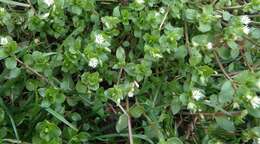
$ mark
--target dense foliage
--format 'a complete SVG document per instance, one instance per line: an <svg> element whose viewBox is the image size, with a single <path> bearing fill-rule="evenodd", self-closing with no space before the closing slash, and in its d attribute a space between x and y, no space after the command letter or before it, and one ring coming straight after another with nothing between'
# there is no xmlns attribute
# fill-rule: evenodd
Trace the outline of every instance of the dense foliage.
<svg viewBox="0 0 260 144"><path fill-rule="evenodd" d="M63 143L73 144L88 143L123 143L172 144L192 143L203 144L221 144L260 143L260 50L260 0L26 0L0 0L0 116L0 140L4 143L58 144Z"/></svg>

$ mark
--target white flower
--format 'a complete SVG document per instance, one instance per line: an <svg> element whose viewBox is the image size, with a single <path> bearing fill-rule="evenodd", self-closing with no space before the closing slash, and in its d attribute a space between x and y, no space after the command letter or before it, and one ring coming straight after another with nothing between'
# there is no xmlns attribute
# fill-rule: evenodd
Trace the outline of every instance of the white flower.
<svg viewBox="0 0 260 144"><path fill-rule="evenodd" d="M202 90L200 89L193 89L192 92L192 98L196 100L199 100L205 97L205 95L204 95Z"/></svg>
<svg viewBox="0 0 260 144"><path fill-rule="evenodd" d="M131 83L130 86L130 90L128 91L128 95L129 97L133 97L134 95L135 88L139 88L139 84L135 81Z"/></svg>
<svg viewBox="0 0 260 144"><path fill-rule="evenodd" d="M161 7L159 11L160 11L161 14L164 14L165 12L165 8Z"/></svg>
<svg viewBox="0 0 260 144"><path fill-rule="evenodd" d="M54 4L54 0L43 0L45 4L49 7Z"/></svg>
<svg viewBox="0 0 260 144"><path fill-rule="evenodd" d="M96 68L98 64L98 59L96 58L91 58L89 61L88 65L93 68Z"/></svg>
<svg viewBox="0 0 260 144"><path fill-rule="evenodd" d="M242 16L240 18L241 23L242 23L246 25L247 25L251 22L250 18L246 15Z"/></svg>
<svg viewBox="0 0 260 144"><path fill-rule="evenodd" d="M213 47L213 45L210 41L207 45L207 49L211 50Z"/></svg>
<svg viewBox="0 0 260 144"><path fill-rule="evenodd" d="M254 96L250 101L251 104L254 109L259 108L260 106L260 98L258 96Z"/></svg>
<svg viewBox="0 0 260 144"><path fill-rule="evenodd" d="M243 28L243 32L248 35L250 32L250 28L248 26L244 26Z"/></svg>
<svg viewBox="0 0 260 144"><path fill-rule="evenodd" d="M128 93L128 97L133 97L134 95L134 89L131 89Z"/></svg>
<svg viewBox="0 0 260 144"><path fill-rule="evenodd" d="M137 3L142 4L144 3L144 0L136 0Z"/></svg>
<svg viewBox="0 0 260 144"><path fill-rule="evenodd" d="M5 37L1 37L0 40L0 44L2 45L6 45L8 43L8 39Z"/></svg>
<svg viewBox="0 0 260 144"><path fill-rule="evenodd" d="M97 34L95 37L95 41L97 44L101 44L105 42L105 41L104 37L100 34Z"/></svg>

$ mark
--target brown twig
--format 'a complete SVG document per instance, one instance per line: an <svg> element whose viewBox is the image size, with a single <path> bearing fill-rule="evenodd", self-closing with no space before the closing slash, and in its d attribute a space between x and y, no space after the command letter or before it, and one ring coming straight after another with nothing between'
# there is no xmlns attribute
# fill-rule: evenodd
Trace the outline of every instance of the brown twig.
<svg viewBox="0 0 260 144"><path fill-rule="evenodd" d="M120 68L120 69L117 81L116 85L120 85L119 84L123 70L123 68Z"/></svg>
<svg viewBox="0 0 260 144"><path fill-rule="evenodd" d="M32 72L34 74L41 79L48 83L49 83L48 79L39 73L28 65L24 63L19 59L16 57L15 56L16 61L20 64L25 68Z"/></svg>
<svg viewBox="0 0 260 144"><path fill-rule="evenodd" d="M258 47L260 47L260 44L258 43L246 36L242 37L244 38L253 44Z"/></svg>
<svg viewBox="0 0 260 144"><path fill-rule="evenodd" d="M241 45L240 52L243 59L244 63L245 66L249 68L248 69L253 72L254 72L254 71L252 67L248 62L245 55L245 51L244 53L245 50L243 45Z"/></svg>
<svg viewBox="0 0 260 144"><path fill-rule="evenodd" d="M191 53L189 40L188 29L187 22L185 21L184 25L184 29L185 41L185 45L188 50L189 57L190 55L191 57Z"/></svg>
<svg viewBox="0 0 260 144"><path fill-rule="evenodd" d="M225 70L224 67L220 61L220 60L216 51L214 49L213 53L215 57L216 61L224 75L228 80L233 81L232 79Z"/></svg>

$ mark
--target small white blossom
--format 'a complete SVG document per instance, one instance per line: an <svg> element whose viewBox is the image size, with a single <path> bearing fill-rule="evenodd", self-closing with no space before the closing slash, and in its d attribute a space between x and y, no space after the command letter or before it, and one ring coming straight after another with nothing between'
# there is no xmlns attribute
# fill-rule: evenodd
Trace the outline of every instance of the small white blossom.
<svg viewBox="0 0 260 144"><path fill-rule="evenodd" d="M96 68L98 64L98 59L96 58L91 58L89 61L88 65L93 68Z"/></svg>
<svg viewBox="0 0 260 144"><path fill-rule="evenodd" d="M101 44L105 42L105 41L104 37L100 34L97 34L95 37L95 41L97 44Z"/></svg>
<svg viewBox="0 0 260 144"><path fill-rule="evenodd" d="M254 96L250 101L251 104L254 109L259 108L260 106L260 98L258 96Z"/></svg>
<svg viewBox="0 0 260 144"><path fill-rule="evenodd" d="M205 95L204 95L202 90L200 89L196 89L192 90L192 98L196 100L199 100L205 97Z"/></svg>
<svg viewBox="0 0 260 144"><path fill-rule="evenodd" d="M132 88L128 93L128 97L133 97L134 95L134 88Z"/></svg>
<svg viewBox="0 0 260 144"><path fill-rule="evenodd" d="M243 28L243 32L248 35L250 32L250 28L248 26L244 26Z"/></svg>
<svg viewBox="0 0 260 144"><path fill-rule="evenodd" d="M139 84L135 81L131 83L130 86L130 91L129 89L128 95L129 97L133 97L134 96L135 88L139 88Z"/></svg>
<svg viewBox="0 0 260 144"><path fill-rule="evenodd" d="M207 45L207 49L211 50L213 47L213 45L210 41Z"/></svg>
<svg viewBox="0 0 260 144"><path fill-rule="evenodd" d="M2 45L6 45L8 43L8 39L5 37L1 37L0 40L0 44Z"/></svg>
<svg viewBox="0 0 260 144"><path fill-rule="evenodd" d="M144 0L136 0L137 3L142 4L144 3Z"/></svg>
<svg viewBox="0 0 260 144"><path fill-rule="evenodd" d="M161 14L164 14L165 12L165 8L161 7L159 11L160 11Z"/></svg>
<svg viewBox="0 0 260 144"><path fill-rule="evenodd" d="M251 19L246 15L242 16L240 18L241 23L246 24L244 25L248 25L251 21Z"/></svg>
<svg viewBox="0 0 260 144"><path fill-rule="evenodd" d="M49 7L54 4L54 0L43 0L44 3Z"/></svg>

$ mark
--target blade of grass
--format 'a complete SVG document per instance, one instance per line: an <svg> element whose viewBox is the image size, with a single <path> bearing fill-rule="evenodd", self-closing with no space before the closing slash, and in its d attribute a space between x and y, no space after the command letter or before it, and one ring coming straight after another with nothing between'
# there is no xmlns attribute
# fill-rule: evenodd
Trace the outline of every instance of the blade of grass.
<svg viewBox="0 0 260 144"><path fill-rule="evenodd" d="M30 7L30 5L28 4L17 2L9 0L0 0L0 2L11 5L19 6L24 7Z"/></svg>
<svg viewBox="0 0 260 144"><path fill-rule="evenodd" d="M78 129L64 118L63 116L52 109L50 108L45 108L45 110L61 121L65 124L71 128L76 131L78 131Z"/></svg>
<svg viewBox="0 0 260 144"><path fill-rule="evenodd" d="M31 143L19 141L12 139L4 139L1 141L15 144L31 144Z"/></svg>
<svg viewBox="0 0 260 144"><path fill-rule="evenodd" d="M3 107L9 118L12 126L13 128L13 132L14 130L15 136L17 141L20 141L16 126L16 125L11 114L5 104L2 98L0 96L0 106Z"/></svg>
<svg viewBox="0 0 260 144"><path fill-rule="evenodd" d="M102 141L106 141L103 139L107 138L120 137L128 137L128 134L106 134L108 135L103 135L95 137L95 139L101 140ZM150 143L150 144L154 144L154 142L146 136L145 135L137 134L133 134L133 136L132 134L133 138L138 138L146 141Z"/></svg>

